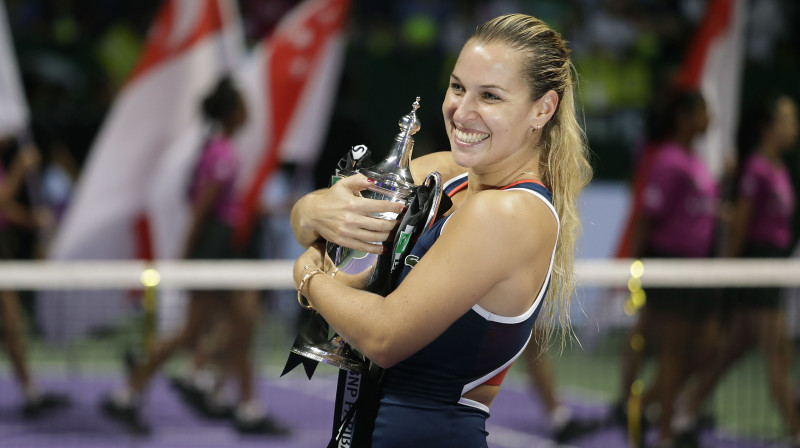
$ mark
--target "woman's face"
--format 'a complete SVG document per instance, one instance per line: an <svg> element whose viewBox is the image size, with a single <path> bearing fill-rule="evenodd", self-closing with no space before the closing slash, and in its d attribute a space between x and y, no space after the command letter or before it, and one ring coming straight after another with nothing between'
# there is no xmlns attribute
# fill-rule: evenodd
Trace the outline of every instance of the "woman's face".
<svg viewBox="0 0 800 448"><path fill-rule="evenodd" d="M692 116L692 121L694 125L694 134L700 134L705 133L708 129L709 123L711 119L706 102L701 100L694 109Z"/></svg>
<svg viewBox="0 0 800 448"><path fill-rule="evenodd" d="M450 78L450 83L442 107L447 132L454 160L459 165L467 168L501 166L507 163L515 163L531 157L536 138L532 127L535 115L535 103L530 100L530 89L521 76L522 53L499 43L484 43L470 40L463 47Z"/></svg>
<svg viewBox="0 0 800 448"><path fill-rule="evenodd" d="M790 97L781 97L776 104L775 116L770 127L770 130L778 141L778 144L783 148L791 148L797 140L798 132L798 113L796 104Z"/></svg>
<svg viewBox="0 0 800 448"><path fill-rule="evenodd" d="M246 105L243 96L238 97L237 105L232 112L231 120L234 131L238 130L245 125L248 119L248 113Z"/></svg>

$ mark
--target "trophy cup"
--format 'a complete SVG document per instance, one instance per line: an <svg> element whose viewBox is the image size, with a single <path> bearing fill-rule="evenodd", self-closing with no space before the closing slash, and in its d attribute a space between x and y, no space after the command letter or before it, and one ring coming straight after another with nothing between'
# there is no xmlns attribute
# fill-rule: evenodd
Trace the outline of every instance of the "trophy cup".
<svg viewBox="0 0 800 448"><path fill-rule="evenodd" d="M420 98L417 96L410 113L402 117L398 123L400 131L395 137L387 158L378 164L369 168L347 170L341 170L336 174L340 177L361 173L374 181L373 186L361 192L362 196L367 198L392 201L409 205L415 191L414 182L409 168L414 142L412 137L420 128L420 123L416 116ZM327 255L339 271L339 275L343 274L357 279L361 289L383 295L388 294L391 289L391 276L394 254L391 247L381 255L359 251L328 242L326 246ZM362 372L368 370L368 363L363 356L354 351L340 336L335 335L328 340L319 342L305 341L292 347L291 351L296 354L352 372ZM392 220L402 218L395 213L377 213L375 217ZM391 246L394 238L390 238L384 245Z"/></svg>

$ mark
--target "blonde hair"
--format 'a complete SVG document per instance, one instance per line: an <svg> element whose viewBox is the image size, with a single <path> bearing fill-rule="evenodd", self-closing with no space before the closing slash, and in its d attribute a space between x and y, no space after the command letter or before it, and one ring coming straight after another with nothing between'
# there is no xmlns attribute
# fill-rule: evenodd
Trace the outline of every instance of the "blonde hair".
<svg viewBox="0 0 800 448"><path fill-rule="evenodd" d="M540 170L542 181L552 192L554 205L560 220L561 227L556 249L552 276L547 299L540 314L547 323L557 321L560 328L562 346L572 333L570 319L570 304L575 291L574 263L577 240L581 232L581 225L577 210L579 194L592 178L592 169L588 159L588 147L585 134L578 122L574 94L573 68L569 56L569 50L560 35L536 17L520 14L508 14L493 19L478 27L470 39L485 43L502 43L527 55L522 70L523 77L527 80L531 90L531 100L535 101L551 90L557 94L559 99L556 112L541 130L540 149ZM546 325L543 342L548 341L555 329L553 325Z"/></svg>

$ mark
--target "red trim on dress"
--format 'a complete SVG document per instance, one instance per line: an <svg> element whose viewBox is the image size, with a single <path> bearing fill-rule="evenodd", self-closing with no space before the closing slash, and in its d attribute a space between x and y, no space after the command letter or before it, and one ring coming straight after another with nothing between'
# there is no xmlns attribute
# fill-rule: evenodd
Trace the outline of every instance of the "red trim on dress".
<svg viewBox="0 0 800 448"><path fill-rule="evenodd" d="M539 185L547 189L547 188L544 184L539 181L531 179L522 179L524 180L519 180L512 183L499 189L504 190L512 187L519 184L524 183L534 183Z"/></svg>
<svg viewBox="0 0 800 448"><path fill-rule="evenodd" d="M448 193L448 196L451 197L458 192L467 187L468 181L465 181L465 182L458 186Z"/></svg>
<svg viewBox="0 0 800 448"><path fill-rule="evenodd" d="M510 368L513 363L512 363L493 377L484 383L485 385L500 386L502 383L506 375Z"/></svg>
<svg viewBox="0 0 800 448"><path fill-rule="evenodd" d="M534 183L539 185L545 188L548 188L541 182L536 180L530 179L519 180L514 182L513 183L500 188L500 190L505 190L519 184L524 183ZM467 181L458 186L448 193L448 196L451 197L458 192L464 189L468 185L468 181Z"/></svg>

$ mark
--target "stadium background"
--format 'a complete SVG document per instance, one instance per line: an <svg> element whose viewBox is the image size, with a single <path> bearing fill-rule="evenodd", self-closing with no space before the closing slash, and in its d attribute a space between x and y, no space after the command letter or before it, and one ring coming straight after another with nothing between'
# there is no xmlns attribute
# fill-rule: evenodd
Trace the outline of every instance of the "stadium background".
<svg viewBox="0 0 800 448"><path fill-rule="evenodd" d="M680 65L708 2L701 0L616 0L452 2L421 1L399 2L353 2L344 69L328 137L317 166L316 183L322 186L341 151L355 143L364 143L379 152L396 132L396 120L416 95L424 98L420 116L423 126L416 143L416 155L446 147L439 104L449 71L465 34L479 19L510 10L529 12L549 22L572 43L575 64L581 76L581 96L596 175L584 202L586 236L582 245L584 258L607 258L613 254L627 204L636 151L643 138L645 111L664 83ZM50 146L63 145L75 161L79 171L100 125L134 64L160 2L153 0L121 3L110 0L5 0L15 47L31 111L34 138L45 154ZM585 290L583 298L587 316L575 315L582 347L573 344L555 355L559 388L570 403L585 407L587 415L601 415L617 394L621 337L629 319L622 311L620 298L603 290ZM749 8L741 104L767 91L783 91L800 98L800 33L793 26L800 17L800 5L790 0L751 0ZM119 372L121 352L141 341L141 314L135 313L113 328L98 328L94 335L65 346L42 340L32 324L32 359L37 371L53 378L54 384L80 383L87 392L109 386ZM770 402L759 354L752 354L727 377L715 396L714 413L718 426L739 437L736 443L767 443L782 436L782 425ZM291 313L279 294L264 294L273 311L265 313L257 350L267 391L276 393L277 375L292 337L282 313ZM11 416L15 396L5 364L0 371L0 409L12 424L0 423L11 446L62 446L71 436L55 440L64 427L50 420L32 428ZM298 2L291 1L239 0L247 41L254 45ZM536 423L537 402L527 395L524 374L513 370L508 393L515 392L532 417L519 420L517 430L543 434L542 425ZM796 186L800 177L800 159L796 150L789 161ZM31 243L19 253L20 260L38 257ZM175 422L178 433L197 422ZM113 440L117 436L106 427L98 433ZM184 360L176 360L165 370L176 371ZM299 389L315 387L289 379ZM27 300L29 312L35 313L35 300Z"/></svg>

